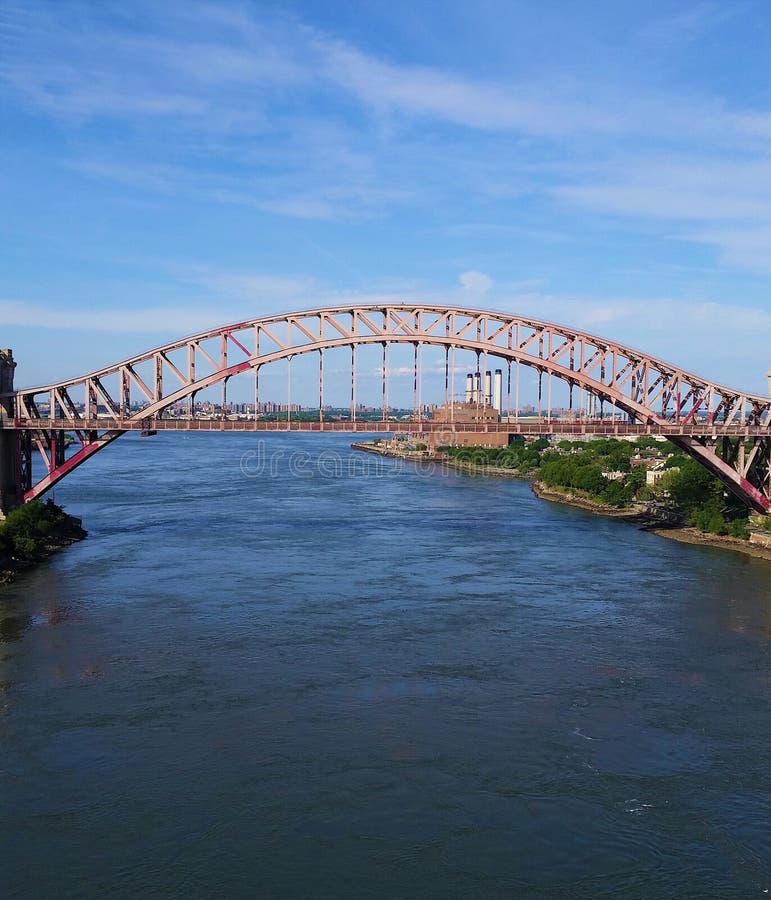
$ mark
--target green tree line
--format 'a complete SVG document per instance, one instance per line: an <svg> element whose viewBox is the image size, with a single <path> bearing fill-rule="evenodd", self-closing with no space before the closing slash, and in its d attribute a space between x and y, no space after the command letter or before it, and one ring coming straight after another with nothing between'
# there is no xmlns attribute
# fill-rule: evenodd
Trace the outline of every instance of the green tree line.
<svg viewBox="0 0 771 900"><path fill-rule="evenodd" d="M520 441L503 448L455 447L442 448L451 458L478 466L507 468L532 477L554 489L569 491L597 501L621 508L637 501L658 501L678 513L684 521L706 532L744 537L748 535L746 507L725 489L721 482L700 465L669 442L658 442L648 436L633 443L612 438L581 442L562 441L552 446L545 437L528 444ZM642 456L653 455L661 458L666 472L655 488L646 484L645 466L632 466L632 459L639 452Z"/></svg>

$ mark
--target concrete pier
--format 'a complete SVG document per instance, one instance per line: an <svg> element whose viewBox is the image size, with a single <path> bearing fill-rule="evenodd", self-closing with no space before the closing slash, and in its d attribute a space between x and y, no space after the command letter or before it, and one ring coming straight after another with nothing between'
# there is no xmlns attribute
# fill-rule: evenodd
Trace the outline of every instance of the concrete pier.
<svg viewBox="0 0 771 900"><path fill-rule="evenodd" d="M0 429L0 519L4 518L8 511L19 505L21 499L18 495L18 432L12 429ZM15 414L13 393L14 387L14 373L16 366L11 349L0 349L0 418L13 420ZM1 396L9 393L12 396Z"/></svg>

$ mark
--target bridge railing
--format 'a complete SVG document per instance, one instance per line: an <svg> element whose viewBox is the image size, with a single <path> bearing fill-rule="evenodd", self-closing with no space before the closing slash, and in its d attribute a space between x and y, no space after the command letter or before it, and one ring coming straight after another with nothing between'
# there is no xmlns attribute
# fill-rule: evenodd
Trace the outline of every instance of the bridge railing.
<svg viewBox="0 0 771 900"><path fill-rule="evenodd" d="M19 418L0 422L0 427L17 429L71 431L173 431L298 432L317 433L334 432L367 433L430 432L540 434L642 436L646 435L712 437L736 436L751 437L769 437L769 428L757 425L690 423L661 423L643 424L623 422L616 419L594 420L568 420L552 419L539 422L513 421L496 423L440 422L429 420L388 420L362 421L340 420L308 421L300 420L280 421L261 420L154 418L148 419L116 419L112 418L82 419Z"/></svg>

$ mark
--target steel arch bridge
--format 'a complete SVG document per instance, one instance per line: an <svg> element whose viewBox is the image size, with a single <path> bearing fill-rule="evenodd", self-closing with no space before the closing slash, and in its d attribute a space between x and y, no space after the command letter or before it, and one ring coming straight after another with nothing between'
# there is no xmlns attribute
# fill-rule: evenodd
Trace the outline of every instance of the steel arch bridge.
<svg viewBox="0 0 771 900"><path fill-rule="evenodd" d="M253 371L256 407L261 367L303 354L319 354L319 422L279 424L282 430L431 431L433 423L420 420L397 425L387 420L389 348L396 343L414 347L416 410L419 388L421 348L428 345L445 349L445 403L450 392L456 349L477 354L477 371L482 357L500 358L507 366L510 399L512 366L518 383L519 366L534 368L539 380L556 378L569 385L571 400L575 388L598 400L601 419L583 425L580 430L609 434L663 434L707 468L754 511L771 512L771 399L721 385L614 341L568 327L514 315L455 306L383 304L316 309L258 318L217 328L173 342L87 375L39 387L11 390L14 363L6 357L6 383L0 390L3 483L0 510L34 499L119 436L132 429L185 429L202 426L192 413L196 393L220 383L225 400L228 380L242 373ZM382 346L383 423L355 422L356 349L366 345ZM324 422L324 353L335 348L351 348L351 422ZM475 428L486 431L562 433L577 426L555 421L529 428L515 421ZM206 427L268 430L275 422L231 423L222 421ZM189 419L182 421L164 416L168 408L182 401L189 403ZM42 457L46 474L35 483L32 472L33 451ZM75 433L78 447L70 456L65 455L64 433ZM603 419L604 403L621 412L627 419ZM47 417L38 411L47 403ZM137 400L146 405L135 412Z"/></svg>

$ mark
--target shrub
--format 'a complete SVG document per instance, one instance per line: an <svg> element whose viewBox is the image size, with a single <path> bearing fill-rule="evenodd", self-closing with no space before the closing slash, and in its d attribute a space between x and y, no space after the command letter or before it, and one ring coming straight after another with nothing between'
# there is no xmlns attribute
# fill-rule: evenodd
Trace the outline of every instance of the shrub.
<svg viewBox="0 0 771 900"><path fill-rule="evenodd" d="M746 520L742 519L736 519L729 523L729 534L734 537L745 539L749 538L749 529Z"/></svg>
<svg viewBox="0 0 771 900"><path fill-rule="evenodd" d="M0 523L0 551L24 558L30 558L39 549L61 524L65 518L64 512L49 499L45 502L33 501L10 512L4 522Z"/></svg>

